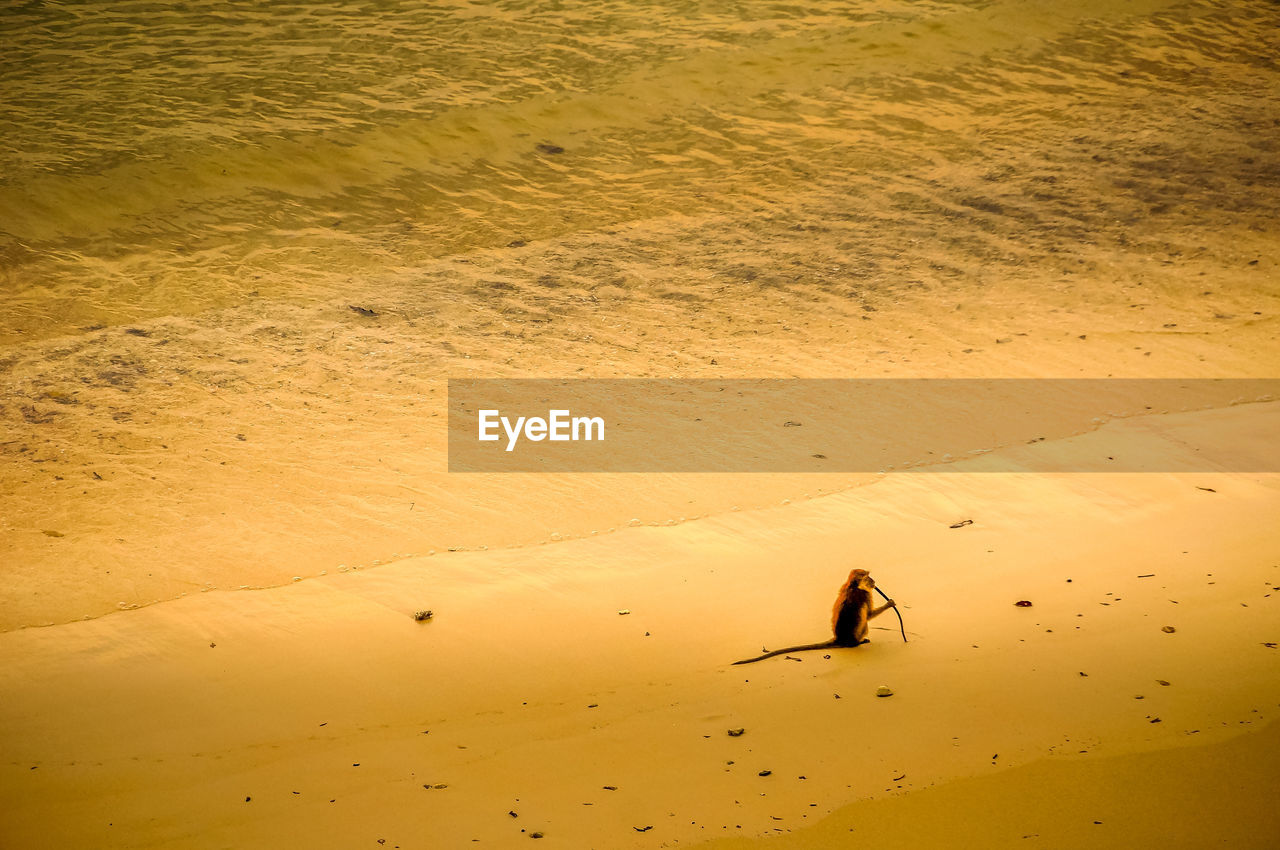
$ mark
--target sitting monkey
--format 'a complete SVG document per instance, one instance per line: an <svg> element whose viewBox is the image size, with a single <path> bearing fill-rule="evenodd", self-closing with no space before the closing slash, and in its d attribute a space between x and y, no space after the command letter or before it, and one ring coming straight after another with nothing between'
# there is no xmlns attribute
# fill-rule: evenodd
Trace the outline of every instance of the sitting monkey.
<svg viewBox="0 0 1280 850"><path fill-rule="evenodd" d="M780 649L752 658L734 662L735 665L755 662L785 653L840 647L855 647L868 641L869 620L889 609L897 607L892 598L878 608L873 607L871 594L876 584L866 569L853 569L841 589L834 606L832 622L834 638L829 641Z"/></svg>

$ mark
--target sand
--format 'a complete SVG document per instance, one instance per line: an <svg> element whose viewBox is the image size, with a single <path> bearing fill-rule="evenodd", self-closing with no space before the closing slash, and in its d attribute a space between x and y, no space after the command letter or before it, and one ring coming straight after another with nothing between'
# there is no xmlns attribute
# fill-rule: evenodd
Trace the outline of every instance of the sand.
<svg viewBox="0 0 1280 850"><path fill-rule="evenodd" d="M980 799L985 813L964 828L991 847L1036 835L1044 846L1132 846L1132 841L1192 846L1219 833L1204 807L1225 801L1233 846L1267 846L1277 833L1269 792L1280 697L1276 644L1280 489L1272 476L1240 474L1033 475L952 472L903 474L827 497L669 526L638 527L550 545L439 554L258 591L211 593L67 626L10 631L1 642L7 845L176 846L464 846L510 846L538 831L547 846L654 847L785 832L804 846L841 846L839 835L890 823L898 846L943 846L957 806ZM736 667L728 663L766 646L818 639L839 567L868 565L900 603L909 642L884 618L865 647ZM1170 460L1197 452L1193 438L1230 440L1258 417L1280 418L1275 404L1160 417L1146 432ZM1191 794L1198 817L1164 817ZM1083 779L1090 790L1059 797L1048 794ZM1079 440L1113 444L1108 427ZM1124 789L1133 775L1144 777L1141 794Z"/></svg>

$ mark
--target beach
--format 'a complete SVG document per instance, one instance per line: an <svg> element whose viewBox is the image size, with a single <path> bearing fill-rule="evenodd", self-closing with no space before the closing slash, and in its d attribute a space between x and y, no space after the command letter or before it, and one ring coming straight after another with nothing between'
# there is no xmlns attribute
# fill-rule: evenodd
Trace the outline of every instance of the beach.
<svg viewBox="0 0 1280 850"><path fill-rule="evenodd" d="M907 474L829 497L539 546L437 554L256 591L213 592L63 627L17 630L6 635L3 667L10 682L5 788L24 790L24 804L6 817L19 847L57 836L63 843L352 846L384 839L389 846L509 845L535 831L558 846L632 847L694 845L705 839L793 833L800 846L839 846L827 815L863 836L889 800L914 809L894 832L903 846L948 846L949 819L931 820L930 800L987 780L1004 812L980 843L1005 847L1035 833L1045 846L1069 846L1083 834L1093 846L1133 846L1132 820L1148 831L1141 839L1190 847L1226 834L1241 846L1266 846L1276 824L1269 794L1276 708L1277 494L1273 478L1207 474L1056 476L951 472ZM877 619L868 646L730 665L766 646L821 639L834 565L866 564L899 601L907 643L888 614ZM1049 817L1026 802L1076 771L1088 771L1090 795L1057 797ZM1193 791L1197 800L1229 800L1232 822L1163 806ZM1145 756L1164 759L1136 799L1119 768ZM1206 761L1236 785L1188 779ZM804 829L818 823L831 843L811 844ZM415 623L414 611L428 607L433 619Z"/></svg>
<svg viewBox="0 0 1280 850"><path fill-rule="evenodd" d="M1275 847L1280 700L1280 399L1262 396L1117 414L1105 405L1043 439L1008 439L958 420L933 423L979 451L905 458L897 468L826 472L450 472L450 379L1028 379L1027 410L1046 403L1054 379L1272 379L1280 373L1277 9L1264 3L1153 2L1124 4L946 3L670 8L569 3L556 14L514 4L327 11L291 3L274 19L237 4L149 18L129 3L80 15L32 7L7 23L17 49L0 66L12 102L0 184L0 435L0 845L7 847L626 847ZM836 592L852 568L868 569L898 608L871 621L871 643L734 664L763 650L827 640ZM1140 457L1147 471L1089 472L1104 457Z"/></svg>

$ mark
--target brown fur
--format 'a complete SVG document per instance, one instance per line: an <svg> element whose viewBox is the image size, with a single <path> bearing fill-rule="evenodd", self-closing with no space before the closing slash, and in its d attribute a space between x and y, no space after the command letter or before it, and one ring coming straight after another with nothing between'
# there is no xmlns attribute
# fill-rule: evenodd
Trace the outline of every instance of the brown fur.
<svg viewBox="0 0 1280 850"><path fill-rule="evenodd" d="M840 647L855 647L868 642L869 620L897 604L891 599L877 609L873 606L871 594L876 586L868 571L854 568L842 587L833 607L832 619L833 639L822 643L795 646L769 652L757 657L734 662L740 664L750 663L786 653Z"/></svg>

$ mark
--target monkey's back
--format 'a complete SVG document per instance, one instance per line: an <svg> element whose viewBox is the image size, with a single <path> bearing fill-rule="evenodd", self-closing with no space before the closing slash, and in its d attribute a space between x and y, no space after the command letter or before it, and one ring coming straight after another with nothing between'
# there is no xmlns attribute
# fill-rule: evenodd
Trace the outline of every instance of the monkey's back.
<svg viewBox="0 0 1280 850"><path fill-rule="evenodd" d="M850 578L842 588L833 608L833 619L832 624L835 643L840 645L857 646L865 636L868 610L871 604L870 593L857 586L858 578L855 574L862 571L854 571Z"/></svg>

